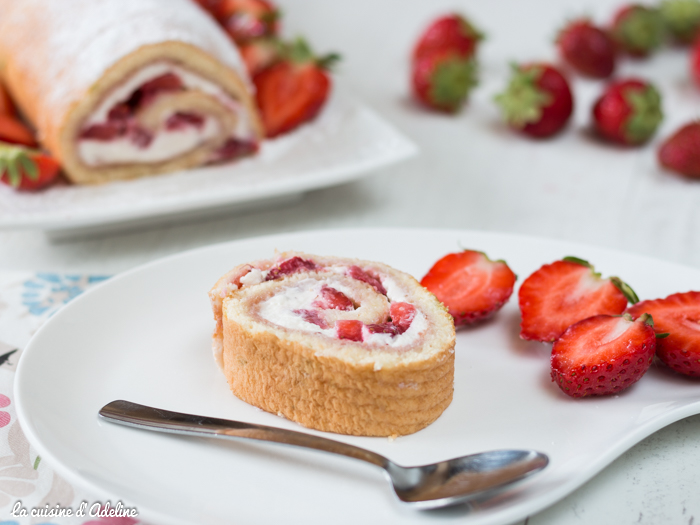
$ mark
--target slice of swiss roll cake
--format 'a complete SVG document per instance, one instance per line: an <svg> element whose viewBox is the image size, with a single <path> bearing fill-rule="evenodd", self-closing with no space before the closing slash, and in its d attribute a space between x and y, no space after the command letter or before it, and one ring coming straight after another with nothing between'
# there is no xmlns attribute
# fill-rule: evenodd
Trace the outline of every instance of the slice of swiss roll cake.
<svg viewBox="0 0 700 525"><path fill-rule="evenodd" d="M437 419L450 403L453 395L455 330L452 319L440 302L412 277L384 264L347 258L317 256L287 251L270 260L261 260L237 266L221 278L209 293L216 322L213 338L214 355L234 394L241 399L266 411L283 416L309 428L344 434L372 436L406 435L422 429Z"/></svg>
<svg viewBox="0 0 700 525"><path fill-rule="evenodd" d="M76 183L98 183L178 170L239 157L257 151L261 129L245 68L235 47L215 21L191 0L0 0L0 75L25 116L37 130L40 142L60 161L68 178Z"/></svg>

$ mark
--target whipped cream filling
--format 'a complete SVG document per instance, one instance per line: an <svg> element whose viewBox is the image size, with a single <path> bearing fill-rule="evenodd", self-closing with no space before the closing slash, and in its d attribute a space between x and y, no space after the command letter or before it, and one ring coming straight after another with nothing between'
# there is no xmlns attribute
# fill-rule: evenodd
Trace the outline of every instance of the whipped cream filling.
<svg viewBox="0 0 700 525"><path fill-rule="evenodd" d="M202 126L189 126L182 129L165 129L165 121L179 111L175 110L164 115L160 126L149 145L145 147L135 144L127 137L119 137L112 140L97 140L85 138L78 139L77 150L78 156L86 165L93 166L116 163L147 163L160 162L187 153L218 135L220 131L217 119L203 115L204 122ZM231 138L247 141L256 141L253 125L247 112L241 103L233 98L218 85L174 63L163 61L150 64L140 69L109 92L82 125L82 129L107 122L109 113L115 106L128 100L135 91L148 82L168 73L177 74L185 90L198 90L217 99L223 106L237 115L236 128Z"/></svg>
<svg viewBox="0 0 700 525"><path fill-rule="evenodd" d="M258 313L262 319L274 324L288 329L318 333L333 338L337 338L337 333L335 327L323 328L313 323L307 321L296 312L300 310L316 310L313 304L321 292L323 285L330 285L350 298L354 295L352 290L337 282L329 283L309 278L298 282L293 286L287 287L259 304ZM367 327L363 326L363 342L370 345L396 347L411 345L418 341L420 337L428 327L427 317L417 309L415 316L409 328L403 333L396 335L381 333L371 333ZM389 278L384 278L381 283L387 288L387 298L391 301L405 302L406 295L399 285ZM241 279L243 285L256 284L257 279L261 279L261 270L254 269ZM361 315L362 303L354 310L358 317Z"/></svg>

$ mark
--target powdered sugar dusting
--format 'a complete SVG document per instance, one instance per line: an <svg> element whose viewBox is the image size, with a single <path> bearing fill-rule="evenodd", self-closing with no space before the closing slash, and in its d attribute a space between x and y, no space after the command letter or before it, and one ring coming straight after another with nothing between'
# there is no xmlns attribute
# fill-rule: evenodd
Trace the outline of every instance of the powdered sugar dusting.
<svg viewBox="0 0 700 525"><path fill-rule="evenodd" d="M215 21L190 0L21 0L0 0L0 11L3 15L0 25L0 54L12 54L18 68L27 65L23 70L26 87L34 93L29 97L42 101L45 106L55 108L50 112L40 112L35 116L39 128L60 123L68 111L105 72L111 66L124 57L144 46L169 41L185 42L196 46L236 71L243 79L247 79L243 63L235 47ZM38 44L28 49L20 44L27 39L27 31ZM47 118L58 119L58 122L40 122ZM46 55L36 56L37 51L43 51ZM41 68L34 67L37 62L41 64Z"/></svg>

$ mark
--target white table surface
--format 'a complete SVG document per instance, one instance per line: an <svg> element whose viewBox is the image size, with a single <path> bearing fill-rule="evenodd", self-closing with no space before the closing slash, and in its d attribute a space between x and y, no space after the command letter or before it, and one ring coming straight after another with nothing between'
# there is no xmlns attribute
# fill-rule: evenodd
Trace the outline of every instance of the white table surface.
<svg viewBox="0 0 700 525"><path fill-rule="evenodd" d="M688 182L658 169L655 158L656 145L681 124L700 115L700 90L689 81L687 51L669 48L644 61L624 61L619 68L620 74L637 74L654 80L662 92L666 117L653 143L638 149L623 149L598 143L588 132L589 110L602 84L575 78L576 113L567 131L551 141L537 142L515 135L502 125L491 97L506 83L509 61L556 59L553 40L563 20L585 13L601 22L609 19L619 2L562 0L477 2L464 0L420 2L355 0L343 3L314 0L281 1L287 35L305 34L318 51L337 50L344 56L337 78L418 144L422 154L406 162L380 170L359 182L313 192L300 202L286 207L131 233L53 244L40 232L0 232L0 270L48 270L107 274L118 272L166 255L216 242L282 232L344 227L392 226L454 228L521 233L612 247L700 267L700 182ZM679 422L645 439L568 498L526 521L530 525L597 523L700 523L700 415ZM482 80L464 111L456 116L435 115L418 108L409 97L407 56L418 33L434 16L457 8L469 15L488 36L481 49Z"/></svg>

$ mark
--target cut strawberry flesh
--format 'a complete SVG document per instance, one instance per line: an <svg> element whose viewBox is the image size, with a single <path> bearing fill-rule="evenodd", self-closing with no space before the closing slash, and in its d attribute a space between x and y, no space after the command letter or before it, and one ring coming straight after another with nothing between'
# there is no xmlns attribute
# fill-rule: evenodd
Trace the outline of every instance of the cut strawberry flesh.
<svg viewBox="0 0 700 525"><path fill-rule="evenodd" d="M230 138L225 142L223 146L216 151L213 156L212 162L221 162L235 159L255 153L259 147L257 143L252 141Z"/></svg>
<svg viewBox="0 0 700 525"><path fill-rule="evenodd" d="M143 84L139 89L135 91L126 103L132 108L138 108L147 105L153 101L159 93L179 91L185 88L179 76L173 73L166 73Z"/></svg>
<svg viewBox="0 0 700 525"><path fill-rule="evenodd" d="M398 335L400 332L398 327L391 322L376 324L371 324L367 325L368 331L373 334L377 333L382 334L389 334L393 336Z"/></svg>
<svg viewBox="0 0 700 525"><path fill-rule="evenodd" d="M194 113L186 112L176 112L166 120L165 125L166 130L171 131L182 130L188 127L193 127L199 129L203 127L205 120L203 116Z"/></svg>
<svg viewBox="0 0 700 525"><path fill-rule="evenodd" d="M282 262L270 270L267 275L266 281L273 280L288 275L302 271L314 271L320 269L313 261L304 259L300 257L296 256Z"/></svg>
<svg viewBox="0 0 700 525"><path fill-rule="evenodd" d="M363 342L363 337L362 332L364 324L360 320L338 320L335 324L337 335L339 339L345 339L357 342Z"/></svg>
<svg viewBox="0 0 700 525"><path fill-rule="evenodd" d="M303 320L307 322L318 326L323 329L329 328L326 322L320 315L318 311L303 309L294 310L294 313L300 316Z"/></svg>
<svg viewBox="0 0 700 525"><path fill-rule="evenodd" d="M627 298L610 280L597 277L589 267L568 261L557 261L539 269L524 281L519 292L519 300L522 317L521 328L521 338L530 340L553 341L558 337L571 325L583 319L599 314L618 315L624 311L627 305Z"/></svg>
<svg viewBox="0 0 700 525"><path fill-rule="evenodd" d="M390 315L393 323L398 330L398 333L403 333L410 328L416 314L416 309L412 304L401 302L396 302L391 304L390 309Z"/></svg>
<svg viewBox="0 0 700 525"><path fill-rule="evenodd" d="M646 312L653 317L656 333L668 333L668 337L657 339L657 355L667 366L680 373L691 376L700 376L700 292L692 291L690 292L673 294L663 299L649 300L638 303L630 307L627 311L635 318Z"/></svg>
<svg viewBox="0 0 700 525"><path fill-rule="evenodd" d="M324 285L321 289L318 298L313 302L312 306L322 309L333 309L346 311L350 311L354 310L354 306L351 300L342 292L334 288Z"/></svg>
<svg viewBox="0 0 700 525"><path fill-rule="evenodd" d="M640 379L650 366L656 346L656 336L653 328L643 320L633 321L629 318L615 316L599 315L582 320L569 327L553 346L551 360L551 378L564 392L573 397L614 394L630 386Z"/></svg>
<svg viewBox="0 0 700 525"><path fill-rule="evenodd" d="M511 297L516 276L503 261L491 261L481 252L466 250L462 252L449 254L436 262L420 283L434 294L446 307L455 320L456 326L474 323L489 317L499 309Z"/></svg>
<svg viewBox="0 0 700 525"><path fill-rule="evenodd" d="M347 273L350 277L368 284L377 290L381 294L385 296L387 292L380 280L380 279L373 275L369 272L364 270L357 266L354 265L349 268Z"/></svg>

